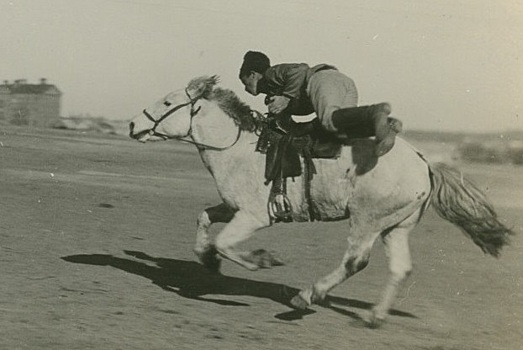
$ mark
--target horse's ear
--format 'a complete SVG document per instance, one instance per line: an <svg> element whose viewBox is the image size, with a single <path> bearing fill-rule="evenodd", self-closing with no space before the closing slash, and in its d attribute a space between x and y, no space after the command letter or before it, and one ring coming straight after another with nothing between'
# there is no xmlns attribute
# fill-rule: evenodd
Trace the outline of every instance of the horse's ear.
<svg viewBox="0 0 523 350"><path fill-rule="evenodd" d="M214 75L212 76L205 76L196 78L192 80L189 83L187 87L188 92L190 92L191 96L196 96L207 97L212 91L214 87L219 81L219 76Z"/></svg>
<svg viewBox="0 0 523 350"><path fill-rule="evenodd" d="M221 78L217 75L214 75L209 78L209 79L212 85L215 85L219 83L220 79Z"/></svg>

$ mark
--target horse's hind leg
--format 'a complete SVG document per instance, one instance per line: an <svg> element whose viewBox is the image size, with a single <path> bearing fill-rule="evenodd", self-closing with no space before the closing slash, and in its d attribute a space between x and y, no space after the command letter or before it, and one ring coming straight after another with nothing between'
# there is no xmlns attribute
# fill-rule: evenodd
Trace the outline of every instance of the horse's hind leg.
<svg viewBox="0 0 523 350"><path fill-rule="evenodd" d="M325 298L329 291L353 275L362 270L367 266L373 244L381 232L369 233L357 233L353 229L348 239L348 246L341 263L336 269L316 282L312 287L303 290L291 300L291 304L296 308L303 309L314 303L321 303Z"/></svg>
<svg viewBox="0 0 523 350"><path fill-rule="evenodd" d="M409 234L419 221L423 209L421 208L408 218L392 229L382 233L382 239L384 243L386 253L389 260L389 266L390 274L380 302L373 308L372 313L368 322L370 327L376 327L382 324L386 317L396 298L399 289L412 271L412 265L408 239Z"/></svg>
<svg viewBox="0 0 523 350"><path fill-rule="evenodd" d="M230 222L235 212L223 203L219 204L219 205L205 209L199 215L197 221L197 227L196 242L193 250L203 265L210 269L215 270L219 268L219 260L216 249L212 243L208 231L211 225L218 222L226 223Z"/></svg>

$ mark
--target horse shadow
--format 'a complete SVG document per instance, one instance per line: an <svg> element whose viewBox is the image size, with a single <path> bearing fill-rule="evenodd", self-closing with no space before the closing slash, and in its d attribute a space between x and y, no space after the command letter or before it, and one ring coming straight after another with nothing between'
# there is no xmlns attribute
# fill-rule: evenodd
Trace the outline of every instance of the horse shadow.
<svg viewBox="0 0 523 350"><path fill-rule="evenodd" d="M101 266L108 266L149 279L154 284L166 291L175 293L182 297L194 300L230 306L249 306L249 304L213 297L218 295L237 296L249 296L271 300L288 307L293 310L280 313L273 317L282 320L291 321L301 319L307 315L314 314L316 311L310 309L300 310L293 309L290 303L290 299L298 293L298 289L281 284L227 276L208 270L199 263L191 261L153 257L138 251L123 251L127 255L145 262L103 254L81 254L62 257L61 259L71 263ZM373 304L363 301L332 296L328 296L320 306L329 309L358 321L364 321L358 313L343 308L347 307L368 310L372 308ZM391 309L390 314L398 316L416 318L413 314ZM147 262L156 264L151 266Z"/></svg>

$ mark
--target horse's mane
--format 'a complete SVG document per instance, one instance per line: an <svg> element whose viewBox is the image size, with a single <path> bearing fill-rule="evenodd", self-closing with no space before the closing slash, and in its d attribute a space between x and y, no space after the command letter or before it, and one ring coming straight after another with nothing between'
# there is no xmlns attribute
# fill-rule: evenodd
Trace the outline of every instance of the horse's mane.
<svg viewBox="0 0 523 350"><path fill-rule="evenodd" d="M187 89L190 91L196 91L196 95L200 96L210 101L215 101L224 112L233 119L236 125L242 130L253 132L258 131L262 127L260 119L253 117L253 111L249 106L239 99L237 95L232 91L228 89L223 89L215 86L219 81L219 76L214 76L208 77L204 76L193 79L188 85Z"/></svg>

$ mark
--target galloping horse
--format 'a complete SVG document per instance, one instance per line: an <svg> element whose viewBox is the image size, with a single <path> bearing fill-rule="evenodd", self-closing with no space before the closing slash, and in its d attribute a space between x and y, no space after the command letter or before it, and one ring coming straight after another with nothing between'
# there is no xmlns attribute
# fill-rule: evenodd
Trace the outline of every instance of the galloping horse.
<svg viewBox="0 0 523 350"><path fill-rule="evenodd" d="M309 221L309 206L313 203L321 221L346 220L348 236L347 249L338 267L292 298L291 303L294 307L303 308L323 301L329 291L366 266L374 242L379 236L383 241L389 261L390 275L382 299L373 309L368 321L370 325L379 325L385 318L392 305L400 286L412 270L408 241L408 236L431 203L440 216L461 228L484 252L497 257L502 247L508 243L512 232L502 224L483 193L454 169L442 164L431 164L407 142L398 137L395 147L386 155L377 159L374 155L374 142L369 139L355 139L343 147L339 159L315 159L316 172L310 186L311 202L304 195L305 180L298 178L288 184L287 193L294 221ZM232 91L216 87L217 76L194 78L185 89L173 92L146 109L130 122L130 136L142 142L158 140L181 139L195 144L204 163L215 181L222 203L204 210L198 217L195 253L206 267L218 269L221 256L252 270L278 262L268 255L256 258L254 252L240 252L235 249L236 245L252 236L257 230L271 225L268 203L270 188L264 184L264 172L265 156L255 152L258 124L251 111ZM227 223L212 243L208 234L209 225L218 222Z"/></svg>

